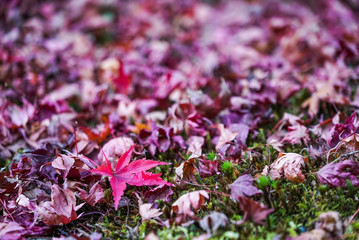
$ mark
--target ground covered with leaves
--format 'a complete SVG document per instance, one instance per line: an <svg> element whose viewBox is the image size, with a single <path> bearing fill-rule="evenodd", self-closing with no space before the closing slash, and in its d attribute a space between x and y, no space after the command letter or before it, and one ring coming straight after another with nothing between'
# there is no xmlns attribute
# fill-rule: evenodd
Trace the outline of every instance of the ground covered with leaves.
<svg viewBox="0 0 359 240"><path fill-rule="evenodd" d="M351 0L284 1L274 0L233 1L157 0L120 1L110 0L69 0L63 1L13 0L0 2L0 239L28 239L50 237L58 239L295 239L356 239L359 231L359 123L357 110L359 106L359 3Z"/></svg>

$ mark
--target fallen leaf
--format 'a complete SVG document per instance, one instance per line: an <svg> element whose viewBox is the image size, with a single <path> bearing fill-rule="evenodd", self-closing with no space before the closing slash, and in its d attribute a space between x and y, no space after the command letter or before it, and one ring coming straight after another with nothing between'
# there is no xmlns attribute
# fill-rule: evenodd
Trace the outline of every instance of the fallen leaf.
<svg viewBox="0 0 359 240"><path fill-rule="evenodd" d="M201 156L202 154L202 147L204 143L204 138L199 136L191 136L187 141L188 147L187 154L191 154L190 159L193 158L197 158Z"/></svg>
<svg viewBox="0 0 359 240"><path fill-rule="evenodd" d="M175 220L173 221L177 224L180 224L185 222L188 218L194 219L198 219L195 215L195 211L196 211L204 204L205 200L209 198L209 196L207 192L203 190L199 190L201 191L196 191L188 193L183 195L174 202L172 206L172 214L175 213L177 214Z"/></svg>
<svg viewBox="0 0 359 240"><path fill-rule="evenodd" d="M254 180L252 176L248 174L247 174L240 176L238 179L229 186L231 190L231 197L237 200L242 196L246 196L249 197L258 194L262 194L263 192L253 185Z"/></svg>
<svg viewBox="0 0 359 240"><path fill-rule="evenodd" d="M162 213L159 209L153 208L153 204L149 203L145 204L140 204L139 208L139 212L142 218L142 221L149 220L153 218L155 218L161 215L162 215Z"/></svg>
<svg viewBox="0 0 359 240"><path fill-rule="evenodd" d="M304 143L307 143L310 139L309 135L308 130L305 126L297 124L297 125L292 126L288 127L289 132L288 132L282 140L281 142L287 142L291 144L301 144L302 139Z"/></svg>
<svg viewBox="0 0 359 240"><path fill-rule="evenodd" d="M125 137L117 137L119 138L112 139L104 145L102 151L100 151L98 155L98 159L105 161L105 155L109 160L110 161L116 159L122 155L131 148L134 144L133 140L131 138Z"/></svg>
<svg viewBox="0 0 359 240"><path fill-rule="evenodd" d="M195 159L191 158L193 159L189 159L184 162L178 167L177 167L175 171L177 176L181 179L188 181L196 182L195 176L193 175L197 172L197 168L195 165Z"/></svg>
<svg viewBox="0 0 359 240"><path fill-rule="evenodd" d="M207 234L213 233L215 231L220 227L225 227L229 222L227 217L225 214L218 212L211 212L210 214L205 216L200 222L200 224L201 228L207 232Z"/></svg>
<svg viewBox="0 0 359 240"><path fill-rule="evenodd" d="M74 193L69 189L62 189L57 185L53 185L51 188L52 193L51 194L51 201L47 201L41 202L39 206L37 206L37 210L38 210L42 220L45 224L49 225L53 225L66 224L78 218L76 211L84 205L82 204L76 206L76 198Z"/></svg>
<svg viewBox="0 0 359 240"><path fill-rule="evenodd" d="M100 187L99 182L97 182L97 183L93 185L88 194L85 190L78 188L79 192L80 191L79 195L82 200L86 201L89 205L93 206L97 203L103 200L105 195L103 190L101 186Z"/></svg>
<svg viewBox="0 0 359 240"><path fill-rule="evenodd" d="M134 145L120 157L116 165L115 171L113 171L111 165L106 156L105 157L106 163L100 166L95 169L90 170L91 172L110 177L110 182L113 193L115 208L117 210L119 202L126 188L126 183L132 185L138 186L149 185L173 185L165 181L160 178L161 174L154 174L145 171L157 166L169 164L169 163L143 159L137 160L130 163L131 156L135 145Z"/></svg>
<svg viewBox="0 0 359 240"><path fill-rule="evenodd" d="M61 172L63 171L64 172L63 177L66 178L70 170L74 164L75 162L74 158L71 157L66 155L58 154L57 158L52 162L52 167L53 167Z"/></svg>
<svg viewBox="0 0 359 240"><path fill-rule="evenodd" d="M148 203L153 203L155 200L160 199L161 199L167 202L169 201L170 197L173 193L171 186L165 185L162 185L158 186L153 189L149 190L145 192L145 198L147 199Z"/></svg>
<svg viewBox="0 0 359 240"><path fill-rule="evenodd" d="M269 174L270 177L275 180L280 179L283 175L293 182L300 183L304 181L305 177L302 172L301 169L305 164L308 160L308 159L298 154L294 153L280 153L278 159L277 159L270 165L270 169L268 172L268 167L266 167L262 173L263 174Z"/></svg>
<svg viewBox="0 0 359 240"><path fill-rule="evenodd" d="M223 146L227 143L233 141L236 137L238 133L238 131L234 131L233 133L230 129L225 128L223 124L219 124L218 126L219 132L220 130L220 135L218 141L216 145L216 150L220 149Z"/></svg>
<svg viewBox="0 0 359 240"><path fill-rule="evenodd" d="M13 240L22 239L23 236L26 230L24 230L26 229L16 222L3 222L1 223L0 224L0 239L11 239Z"/></svg>
<svg viewBox="0 0 359 240"><path fill-rule="evenodd" d="M315 225L315 229L323 229L326 233L326 238L330 238L342 239L345 231L346 227L343 223L339 217L339 213L334 211L331 211L320 214L316 221Z"/></svg>
<svg viewBox="0 0 359 240"><path fill-rule="evenodd" d="M251 199L244 197L239 197L239 202L241 210L245 213L244 214L243 219L237 222L237 224L241 224L246 221L250 221L258 225L263 225L267 215L274 211L273 209L269 209L257 202Z"/></svg>
<svg viewBox="0 0 359 240"><path fill-rule="evenodd" d="M352 160L346 160L341 162L333 163L328 164L318 171L317 174L318 179L321 184L327 184L331 186L338 187L346 187L347 185L347 181L349 181L355 186L359 186L359 178L358 180L359 172L359 162L356 162Z"/></svg>

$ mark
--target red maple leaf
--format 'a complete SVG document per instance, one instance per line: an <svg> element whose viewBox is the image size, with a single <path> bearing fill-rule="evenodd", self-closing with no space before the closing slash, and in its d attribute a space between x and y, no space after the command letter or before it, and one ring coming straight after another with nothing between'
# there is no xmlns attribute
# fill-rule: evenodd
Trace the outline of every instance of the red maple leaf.
<svg viewBox="0 0 359 240"><path fill-rule="evenodd" d="M110 182L113 192L115 207L116 211L121 198L126 188L126 183L132 185L138 186L149 185L173 185L170 183L165 181L160 177L162 173L154 174L146 171L156 166L169 164L169 163L150 160L142 159L137 160L130 163L131 156L135 145L134 145L120 157L116 165L115 171L114 172L109 161L105 155L106 164L99 166L95 169L90 170L91 172L110 177Z"/></svg>

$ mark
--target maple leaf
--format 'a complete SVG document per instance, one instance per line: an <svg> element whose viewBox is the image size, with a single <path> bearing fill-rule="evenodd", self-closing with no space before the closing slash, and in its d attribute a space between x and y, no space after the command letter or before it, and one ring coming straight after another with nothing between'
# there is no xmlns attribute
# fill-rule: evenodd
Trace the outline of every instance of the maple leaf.
<svg viewBox="0 0 359 240"><path fill-rule="evenodd" d="M288 142L291 144L300 144L302 139L303 140L305 144L306 143L310 140L307 128L305 126L297 124L297 125L292 126L288 127L289 132L287 133L281 142Z"/></svg>
<svg viewBox="0 0 359 240"><path fill-rule="evenodd" d="M153 203L155 200L160 199L165 200L163 201L168 202L170 198L170 197L173 193L173 192L170 186L166 185L160 185L153 189L149 190L145 192L145 198L147 199L148 203Z"/></svg>
<svg viewBox="0 0 359 240"><path fill-rule="evenodd" d="M155 218L161 215L162 215L162 213L159 209L155 208L153 208L153 204L151 203L147 203L145 204L140 204L139 208L139 212L142 218L142 221L149 220L153 218Z"/></svg>
<svg viewBox="0 0 359 240"><path fill-rule="evenodd" d="M169 164L169 163L150 160L142 159L137 160L130 163L131 156L135 145L134 145L120 157L116 165L115 171L114 172L109 161L105 155L105 164L99 166L95 169L90 170L91 172L110 177L110 182L113 193L115 208L117 210L119 203L124 192L126 188L126 184L138 186L149 185L173 185L165 181L160 178L161 174L154 174L145 171L157 166Z"/></svg>
<svg viewBox="0 0 359 240"><path fill-rule="evenodd" d="M264 169L262 174L266 174L268 173L271 178L275 180L281 178L284 174L290 181L294 182L299 183L303 182L305 178L302 172L301 173L301 168L308 160L302 156L298 154L294 153L280 153L278 159L277 159L271 164L271 168L269 172L268 171L268 166Z"/></svg>
<svg viewBox="0 0 359 240"><path fill-rule="evenodd" d="M356 113L355 111L350 117L346 119L344 124L340 123L335 124L335 125L330 131L330 136L328 140L328 142L329 146L333 148L334 147L343 139L347 137L351 134L357 132L358 124Z"/></svg>
<svg viewBox="0 0 359 240"><path fill-rule="evenodd" d="M182 223L189 217L193 219L196 219L194 210L195 211L204 204L205 200L205 198L209 199L209 196L207 192L203 190L199 190L201 191L194 191L183 195L174 202L172 206L172 211L173 213L177 213L177 215L175 219L175 223L178 224Z"/></svg>
<svg viewBox="0 0 359 240"><path fill-rule="evenodd" d="M348 136L340 141L337 145L328 152L328 160L331 161L333 160L333 157L336 157L338 153L339 154L343 154L358 151L359 149L359 134L357 133L353 133Z"/></svg>
<svg viewBox="0 0 359 240"><path fill-rule="evenodd" d="M336 163L332 163L328 164L318 171L317 176L320 183L324 184L328 184L335 187L345 187L347 184L347 180L351 181L354 186L359 186L359 178L358 180L359 172L359 163L351 160L344 160L346 161Z"/></svg>
<svg viewBox="0 0 359 240"><path fill-rule="evenodd" d="M262 193L262 191L257 188L253 185L254 180L252 176L248 174L246 174L241 176L238 179L230 185L231 193L231 197L237 200L238 200L240 196L251 196Z"/></svg>
<svg viewBox="0 0 359 240"><path fill-rule="evenodd" d="M74 192L69 189L62 189L56 184L51 187L52 194L51 192L51 202L49 201L41 202L37 209L40 213L42 220L45 224L50 225L66 224L78 218L76 211L81 208L85 204L76 205L76 198Z"/></svg>
<svg viewBox="0 0 359 240"><path fill-rule="evenodd" d="M274 211L273 209L269 209L257 202L251 199L242 196L238 198L241 210L245 213L244 214L243 219L237 222L237 224L241 224L246 221L251 221L256 224L259 225L263 225L264 221L268 214L269 214Z"/></svg>
<svg viewBox="0 0 359 240"><path fill-rule="evenodd" d="M219 132L220 130L220 135L218 141L216 145L216 149L218 150L219 149L227 143L233 141L236 137L238 133L238 131L234 131L233 133L230 129L225 128L223 124L219 124L218 127Z"/></svg>
<svg viewBox="0 0 359 240"><path fill-rule="evenodd" d="M177 167L175 171L177 176L181 179L188 181L196 182L195 176L194 176L197 171L197 168L195 164L195 159L191 158L193 159L189 159L184 162L178 167Z"/></svg>
<svg viewBox="0 0 359 240"><path fill-rule="evenodd" d="M0 239L11 239L15 240L18 239L22 239L23 236L26 231L25 230L19 223L15 222L4 222L0 223Z"/></svg>
<svg viewBox="0 0 359 240"><path fill-rule="evenodd" d="M104 141L111 133L111 129L108 119L104 125L99 125L103 128L101 130L97 129L93 130L88 128L83 127L79 127L79 129L80 129L88 136L89 140L94 141L95 141L98 143L100 143Z"/></svg>

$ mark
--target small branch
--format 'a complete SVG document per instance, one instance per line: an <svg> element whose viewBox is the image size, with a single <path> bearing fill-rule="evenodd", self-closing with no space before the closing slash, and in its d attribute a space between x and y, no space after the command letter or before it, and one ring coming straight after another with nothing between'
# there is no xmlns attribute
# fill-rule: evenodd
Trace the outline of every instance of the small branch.
<svg viewBox="0 0 359 240"><path fill-rule="evenodd" d="M350 152L345 154L343 154L337 158L333 161L330 163L333 163L339 160L343 157L346 157L359 153L359 150L355 150L357 151Z"/></svg>
<svg viewBox="0 0 359 240"><path fill-rule="evenodd" d="M359 211L359 207L354 214L352 216L349 221L349 224L351 224L351 223L356 215L356 213L357 215Z"/></svg>
<svg viewBox="0 0 359 240"><path fill-rule="evenodd" d="M3 201L0 199L1 204L3 205L6 212L8 213L12 220L12 221L16 222L15 221L13 217L7 208Z"/></svg>

